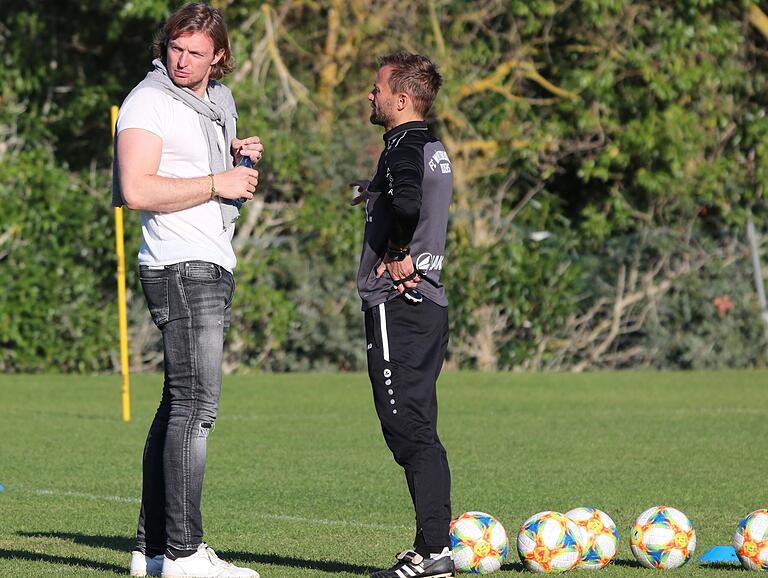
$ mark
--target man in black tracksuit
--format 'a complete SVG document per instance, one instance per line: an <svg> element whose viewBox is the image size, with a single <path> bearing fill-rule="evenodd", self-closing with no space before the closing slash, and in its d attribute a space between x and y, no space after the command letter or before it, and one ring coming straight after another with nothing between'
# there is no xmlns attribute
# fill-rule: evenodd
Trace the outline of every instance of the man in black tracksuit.
<svg viewBox="0 0 768 578"><path fill-rule="evenodd" d="M374 573L372 578L451 577L454 570L449 543L450 503L450 473L445 450L438 438L436 384L446 352L448 337L447 298L439 280L443 264L452 181L451 163L440 141L431 135L424 120L443 80L432 63L420 55L398 53L381 58L376 81L368 98L372 105L371 122L385 127L385 147L371 182L357 181L362 190L358 200L365 200L366 224L358 278L358 290L363 302L369 371L375 405L385 439L397 463L403 466L416 514L416 534L413 551L402 552L393 568Z"/></svg>

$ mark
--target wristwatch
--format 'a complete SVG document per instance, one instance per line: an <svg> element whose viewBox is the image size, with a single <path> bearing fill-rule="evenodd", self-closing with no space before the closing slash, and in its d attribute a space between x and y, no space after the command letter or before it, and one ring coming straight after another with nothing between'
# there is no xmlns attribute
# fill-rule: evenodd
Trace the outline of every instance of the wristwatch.
<svg viewBox="0 0 768 578"><path fill-rule="evenodd" d="M403 261L410 253L410 247L396 248L388 246L387 251L387 257L392 261Z"/></svg>

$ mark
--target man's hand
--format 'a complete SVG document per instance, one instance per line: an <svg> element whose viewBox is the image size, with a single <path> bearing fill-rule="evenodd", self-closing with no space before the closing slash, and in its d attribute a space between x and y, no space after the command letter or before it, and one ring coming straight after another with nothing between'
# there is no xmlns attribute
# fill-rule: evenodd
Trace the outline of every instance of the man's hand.
<svg viewBox="0 0 768 578"><path fill-rule="evenodd" d="M411 289L416 287L420 281L418 274L411 279L398 284L396 281L406 278L415 272L414 266L410 255L408 255L401 261L392 261L389 257L385 255L381 263L377 266L376 273L376 278L380 278L386 269L393 283L400 294L403 294L406 290Z"/></svg>
<svg viewBox="0 0 768 578"><path fill-rule="evenodd" d="M258 136L251 136L244 139L233 138L231 145L231 152L235 159L235 164L239 164L240 160L245 156L249 157L254 165L258 163L262 157L264 149L264 145L263 144Z"/></svg>
<svg viewBox="0 0 768 578"><path fill-rule="evenodd" d="M214 180L217 196L229 199L244 199L248 200L252 199L258 183L259 172L255 169L238 166L233 169L214 175Z"/></svg>
<svg viewBox="0 0 768 578"><path fill-rule="evenodd" d="M364 200L368 198L368 186L370 185L370 181L365 179L359 179L351 182L350 185L353 189L353 193L352 198L351 205L354 206L360 203Z"/></svg>

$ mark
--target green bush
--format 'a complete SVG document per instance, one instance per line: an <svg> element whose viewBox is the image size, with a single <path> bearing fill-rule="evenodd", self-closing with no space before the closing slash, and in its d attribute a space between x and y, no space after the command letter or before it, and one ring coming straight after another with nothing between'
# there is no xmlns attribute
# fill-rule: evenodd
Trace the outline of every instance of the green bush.
<svg viewBox="0 0 768 578"><path fill-rule="evenodd" d="M766 234L763 184L768 177L766 40L748 19L751 2L590 0L581 2L514 1L501 8L497 0L439 2L386 4L371 12L353 3L267 3L245 0L224 7L239 68L227 80L239 102L239 134L259 134L267 146L258 198L247 205L236 234L238 285L226 358L227 370L350 370L364 367L363 331L355 280L363 226L360 209L347 206L350 180L370 176L382 145L380 128L369 126L367 94L376 70L376 56L402 48L429 54L439 63L446 79L430 119L451 155L456 182L443 279L451 302L451 366L487 369L574 369L626 367L745 367L765 364L765 333L757 315L743 230L747 213L752 210L761 233ZM4 289L0 302L0 365L4 371L111 371L118 360L113 215L109 202L110 160L108 109L142 78L150 62L149 45L159 23L177 3L157 0L128 3L115 13L112 1L92 0L75 6L55 2L42 11L17 3L3 13L0 29L0 276ZM125 214L131 361L136 369L157 368L161 358L157 332L150 324L134 268L140 233L137 214ZM713 300L727 295L734 306L722 316L713 310Z"/></svg>
<svg viewBox="0 0 768 578"><path fill-rule="evenodd" d="M20 154L0 164L0 228L4 240L0 245L0 322L0 367L6 371L99 371L112 367L114 334L117 323L117 309L108 305L113 302L115 257L112 215L104 201L101 187L95 188L58 166L43 148Z"/></svg>

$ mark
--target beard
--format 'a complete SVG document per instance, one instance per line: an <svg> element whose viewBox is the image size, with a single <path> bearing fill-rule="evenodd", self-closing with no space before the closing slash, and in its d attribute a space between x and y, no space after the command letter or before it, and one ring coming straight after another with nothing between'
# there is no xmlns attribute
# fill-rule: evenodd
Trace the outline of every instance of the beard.
<svg viewBox="0 0 768 578"><path fill-rule="evenodd" d="M378 106L373 106L370 116L370 122L375 125L386 127L391 123L391 116L381 110Z"/></svg>
<svg viewBox="0 0 768 578"><path fill-rule="evenodd" d="M191 90L196 92L205 83L207 86L207 78L203 75L201 79L201 72L194 73L190 71L190 72L187 76L183 77L178 76L175 69L173 68L173 64L166 61L164 61L169 77L173 83L177 86Z"/></svg>
<svg viewBox="0 0 768 578"><path fill-rule="evenodd" d="M172 74L171 79L173 83L180 87L187 88L193 91L197 89L202 85L203 81L202 79L194 79L190 77L180 78Z"/></svg>

